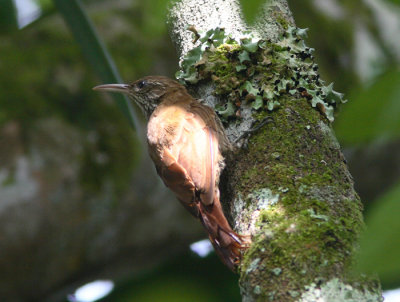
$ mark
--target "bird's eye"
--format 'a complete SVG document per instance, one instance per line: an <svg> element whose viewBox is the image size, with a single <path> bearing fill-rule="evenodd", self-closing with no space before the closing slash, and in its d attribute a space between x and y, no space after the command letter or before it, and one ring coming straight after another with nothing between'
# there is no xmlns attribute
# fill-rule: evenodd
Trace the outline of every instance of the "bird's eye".
<svg viewBox="0 0 400 302"><path fill-rule="evenodd" d="M137 85L139 89L142 89L145 85L146 87L147 82L146 84L146 81L143 80L139 82L138 83Z"/></svg>

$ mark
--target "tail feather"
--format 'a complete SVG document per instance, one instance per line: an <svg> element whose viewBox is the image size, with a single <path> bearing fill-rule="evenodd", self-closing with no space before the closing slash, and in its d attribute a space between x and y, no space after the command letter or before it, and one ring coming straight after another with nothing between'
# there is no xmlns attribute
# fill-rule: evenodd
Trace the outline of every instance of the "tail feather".
<svg viewBox="0 0 400 302"><path fill-rule="evenodd" d="M222 210L218 195L215 195L213 204L206 206L199 200L191 203L187 203L180 200L181 204L195 217L199 219L206 230L208 232L209 238L217 254L227 267L228 267L234 272L241 259L241 252L248 247L249 239L245 236L239 235L232 230Z"/></svg>
<svg viewBox="0 0 400 302"><path fill-rule="evenodd" d="M200 201L199 206L199 217L203 225L209 234L209 238L217 254L226 265L233 271L234 271L240 261L241 255L241 251L246 248L246 246L243 237L234 232L230 226L223 213L219 200L217 198L211 206L204 206Z"/></svg>

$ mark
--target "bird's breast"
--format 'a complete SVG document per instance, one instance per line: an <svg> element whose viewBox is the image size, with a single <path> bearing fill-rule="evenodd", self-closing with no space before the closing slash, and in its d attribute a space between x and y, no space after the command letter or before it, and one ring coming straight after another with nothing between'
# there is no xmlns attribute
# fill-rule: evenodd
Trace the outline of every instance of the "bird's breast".
<svg viewBox="0 0 400 302"><path fill-rule="evenodd" d="M147 137L149 145L161 146L169 148L176 142L177 138L181 136L187 113L184 109L179 106L169 106L165 107L157 108L154 112L150 117L147 127Z"/></svg>

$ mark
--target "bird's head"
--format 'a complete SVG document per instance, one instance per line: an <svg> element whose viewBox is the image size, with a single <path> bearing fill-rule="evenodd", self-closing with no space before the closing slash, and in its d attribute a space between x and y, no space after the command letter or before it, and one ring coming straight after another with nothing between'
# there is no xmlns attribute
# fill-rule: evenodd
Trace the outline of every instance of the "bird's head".
<svg viewBox="0 0 400 302"><path fill-rule="evenodd" d="M97 90L125 93L131 99L142 109L147 119L149 118L152 113L162 100L162 98L166 93L182 89L186 89L181 84L167 77L161 76L146 76L130 84L106 84L97 86L92 89Z"/></svg>

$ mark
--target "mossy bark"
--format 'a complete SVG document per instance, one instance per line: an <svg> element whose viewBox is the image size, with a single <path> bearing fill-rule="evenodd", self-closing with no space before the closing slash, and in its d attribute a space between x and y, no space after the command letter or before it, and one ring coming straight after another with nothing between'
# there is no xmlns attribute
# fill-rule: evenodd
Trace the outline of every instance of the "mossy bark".
<svg viewBox="0 0 400 302"><path fill-rule="evenodd" d="M231 158L226 170L227 179L225 192L229 192L229 197L234 200L232 212L236 227L242 233L252 235L252 244L244 255L240 268L240 284L245 300L297 301L305 292L306 287L316 283L319 287L337 277L343 284L358 284L363 290L375 288L369 282L363 283L348 271L360 232L363 226L361 202L353 187L353 183L340 149L327 120L305 100L283 99L281 108L270 114L272 121L250 138L247 147L240 150ZM374 301L379 301L379 292Z"/></svg>
<svg viewBox="0 0 400 302"><path fill-rule="evenodd" d="M320 298L331 301L381 301L380 286L375 282L351 273L350 267L359 235L363 227L362 208L359 197L354 190L352 178L326 115L311 106L309 99L282 93L278 100L280 107L272 111L253 111L252 118L254 123L259 123L267 117L271 120L251 135L245 145L226 156L227 165L221 180L221 197L227 211L230 211L233 224L239 233L251 236L252 243L244 254L239 269L243 301L314 301ZM182 58L190 47L179 45L189 40L182 26L194 24L193 20L202 20L196 27L205 30L212 29L215 23L207 23L208 17L197 14L207 14L207 10L190 0L183 0L172 8L170 20L172 36ZM274 42L282 31L294 23L285 1L271 1L263 12L263 19L257 21L256 26L265 25L262 30L253 30L258 35L262 35ZM227 18L221 16L217 26L225 28L226 33L234 33L247 27L242 24L232 24L225 22ZM199 95L211 104L209 92L202 83L198 91ZM209 7L218 7L220 0L208 1ZM226 12L219 10L222 16ZM237 5L237 1L230 2Z"/></svg>

